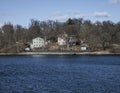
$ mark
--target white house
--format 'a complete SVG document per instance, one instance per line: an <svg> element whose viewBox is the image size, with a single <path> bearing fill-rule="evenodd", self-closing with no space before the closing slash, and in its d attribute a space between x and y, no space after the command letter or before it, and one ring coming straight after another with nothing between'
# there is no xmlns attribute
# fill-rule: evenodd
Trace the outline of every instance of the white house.
<svg viewBox="0 0 120 93"><path fill-rule="evenodd" d="M31 49L38 48L45 46L45 40L42 38L38 37L33 39L31 44L30 45Z"/></svg>
<svg viewBox="0 0 120 93"><path fill-rule="evenodd" d="M67 45L67 39L68 35L66 33L62 33L64 34L60 34L58 37L58 41L57 39L58 43L58 45L63 46L63 45Z"/></svg>
<svg viewBox="0 0 120 93"><path fill-rule="evenodd" d="M58 37L58 45L66 45L67 43L67 41L65 37Z"/></svg>
<svg viewBox="0 0 120 93"><path fill-rule="evenodd" d="M81 51L87 51L89 46L86 44L82 44L81 47Z"/></svg>

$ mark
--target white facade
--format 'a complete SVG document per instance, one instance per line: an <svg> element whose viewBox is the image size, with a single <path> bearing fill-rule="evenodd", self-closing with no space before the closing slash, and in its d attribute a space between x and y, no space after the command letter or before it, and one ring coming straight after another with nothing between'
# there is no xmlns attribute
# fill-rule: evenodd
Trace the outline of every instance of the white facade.
<svg viewBox="0 0 120 93"><path fill-rule="evenodd" d="M58 45L66 45L67 43L66 38L58 37Z"/></svg>
<svg viewBox="0 0 120 93"><path fill-rule="evenodd" d="M81 46L81 50L84 51L88 50L87 49L87 47L85 46Z"/></svg>
<svg viewBox="0 0 120 93"><path fill-rule="evenodd" d="M37 37L38 38L34 38L32 41L32 44L30 46L32 49L35 48L43 47L45 44L45 42L43 38Z"/></svg>
<svg viewBox="0 0 120 93"><path fill-rule="evenodd" d="M81 47L82 52L83 51L87 51L89 46L86 44L82 44Z"/></svg>

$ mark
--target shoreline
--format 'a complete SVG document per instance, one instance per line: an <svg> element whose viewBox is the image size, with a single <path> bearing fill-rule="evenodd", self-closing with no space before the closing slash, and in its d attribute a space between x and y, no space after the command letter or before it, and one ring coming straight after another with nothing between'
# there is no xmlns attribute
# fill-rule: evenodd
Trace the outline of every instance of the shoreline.
<svg viewBox="0 0 120 93"><path fill-rule="evenodd" d="M107 51L102 51L100 52L28 52L14 53L0 53L0 56L19 56L32 55L120 55L120 53L111 53Z"/></svg>

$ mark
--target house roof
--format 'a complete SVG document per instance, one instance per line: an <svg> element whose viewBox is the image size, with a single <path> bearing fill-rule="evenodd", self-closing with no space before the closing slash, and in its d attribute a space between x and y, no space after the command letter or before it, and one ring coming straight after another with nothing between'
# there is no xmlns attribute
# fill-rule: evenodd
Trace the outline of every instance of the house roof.
<svg viewBox="0 0 120 93"><path fill-rule="evenodd" d="M90 47L86 44L82 44L81 47Z"/></svg>
<svg viewBox="0 0 120 93"><path fill-rule="evenodd" d="M40 37L35 37L37 38L33 38L36 39L44 39Z"/></svg>

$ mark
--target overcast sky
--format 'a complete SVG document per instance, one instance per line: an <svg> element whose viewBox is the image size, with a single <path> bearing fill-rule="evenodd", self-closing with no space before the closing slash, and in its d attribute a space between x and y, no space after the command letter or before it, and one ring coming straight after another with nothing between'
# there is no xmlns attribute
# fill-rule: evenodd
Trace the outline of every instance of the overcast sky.
<svg viewBox="0 0 120 93"><path fill-rule="evenodd" d="M41 21L50 19L51 20L65 21L66 20L69 18L82 18L86 20L87 19L91 20L92 22L99 21L110 20L114 22L119 22L120 20L120 0L0 0L0 26L1 26L5 23L10 22L15 25L15 24L19 24L23 26L28 26L30 22L31 19L36 19Z"/></svg>

